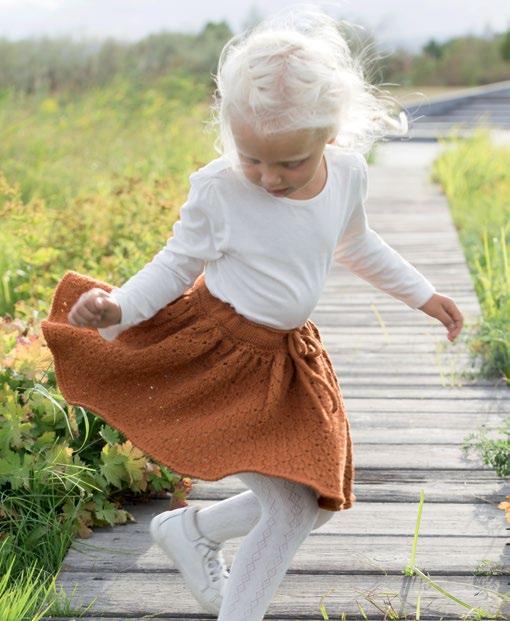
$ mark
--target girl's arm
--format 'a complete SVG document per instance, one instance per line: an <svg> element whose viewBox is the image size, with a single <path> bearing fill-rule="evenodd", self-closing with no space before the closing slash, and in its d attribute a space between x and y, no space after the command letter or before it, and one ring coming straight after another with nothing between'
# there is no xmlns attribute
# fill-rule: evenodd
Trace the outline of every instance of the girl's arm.
<svg viewBox="0 0 510 621"><path fill-rule="evenodd" d="M333 255L334 260L344 265L351 271L381 290L402 301L413 309L419 308L429 300L436 291L432 283L411 264L389 245L369 226L365 206L368 191L368 167L363 154L356 153L358 176L358 184L355 190L355 198L348 222L338 242Z"/></svg>
<svg viewBox="0 0 510 621"><path fill-rule="evenodd" d="M191 286L202 271L206 262L218 259L222 256L221 247L223 230L220 224L211 214L218 214L214 197L213 180L196 178L197 172L190 176L191 187L187 200L180 210L180 219L175 222L172 229L173 234L167 241L166 245L156 254L154 258L120 287L112 290L111 295L121 306L121 320L119 324L98 329L99 334L106 340L111 341L116 339L119 334L128 328L154 316L159 310L176 299Z"/></svg>
<svg viewBox="0 0 510 621"><path fill-rule="evenodd" d="M451 297L437 293L431 282L388 244L373 230L369 226L364 204L367 196L367 186L368 168L365 158L360 154L355 154L359 164L359 181L352 210L345 230L341 236L334 253L334 259L347 267L353 272L383 291L402 301L414 309L418 309L440 321L448 330L447 338L452 342L463 328L463 315Z"/></svg>

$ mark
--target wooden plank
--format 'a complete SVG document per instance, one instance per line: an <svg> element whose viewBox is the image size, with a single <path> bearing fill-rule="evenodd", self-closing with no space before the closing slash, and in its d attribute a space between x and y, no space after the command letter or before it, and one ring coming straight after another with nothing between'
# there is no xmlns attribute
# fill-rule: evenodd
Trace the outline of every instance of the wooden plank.
<svg viewBox="0 0 510 621"><path fill-rule="evenodd" d="M320 310L316 310L310 315L310 319L317 324L321 333L326 332L333 335L335 326L340 330L340 334L346 334L352 326L361 334L364 327L376 334L385 330L402 331L409 334L428 336L429 341L447 334L443 324L425 313L417 309L411 309L399 301L373 297L365 302L360 302L354 295L347 300L332 300ZM465 334L471 329L475 328L479 318L478 308L474 305L466 306L458 305L464 317L464 326ZM371 325L363 324L361 318L369 321ZM455 340L455 345L459 344L464 338ZM445 292L445 296L451 294Z"/></svg>
<svg viewBox="0 0 510 621"><path fill-rule="evenodd" d="M319 613L319 606L323 601L330 617L339 618L343 612L350 616L359 614L358 601L372 613L372 618L380 619L381 612L366 600L369 595L380 605L388 600L388 593L393 594L390 600L402 616L411 612L416 607L417 595L421 595L421 619L435 619L445 615L458 615L466 611L460 605L431 588L425 589L426 584L417 576L411 577L376 574L307 574L287 574L283 579L267 611L267 617L282 615L294 619ZM70 597L74 608L83 609L93 602L87 614L125 617L148 615L175 617L181 619L203 613L199 605L190 594L179 573L111 573L98 571L93 573L83 572L66 572L58 583ZM435 577L440 586L471 606L482 607L491 613L501 609L503 594L508 591L508 576L448 576L440 575Z"/></svg>
<svg viewBox="0 0 510 621"><path fill-rule="evenodd" d="M317 306L310 316L316 315L322 312L328 312L327 308L331 305L331 310L342 311L357 310L361 311L371 309L371 305L375 305L378 310L403 314L420 322L424 319L430 322L437 321L418 309L409 307L403 302L363 281L355 285L351 282L345 282L338 288L328 293L324 306ZM473 299L473 294L471 290L471 285L459 287L450 283L436 287L440 293L454 298L457 305L463 314L469 316L475 308L475 315L478 314L479 305L478 301ZM338 321L340 328L343 322Z"/></svg>
<svg viewBox="0 0 510 621"><path fill-rule="evenodd" d="M365 282L355 285L347 282L339 288L329 293L323 310L318 305L310 316L313 320L313 316L322 312L340 311L344 314L351 310L363 311L372 310L374 305L379 312L394 312L396 319L401 315L407 315L409 319L414 319L419 326L424 321L429 321L431 326L435 320L417 308L408 307L405 303L384 292L382 292ZM469 318L469 324L477 319L479 305L477 301L473 299L470 287L465 287L461 290L450 283L444 286L437 286L439 292L453 298L466 319ZM338 326L342 327L342 321L338 320ZM325 310L331 303L331 310Z"/></svg>
<svg viewBox="0 0 510 621"><path fill-rule="evenodd" d="M354 274L346 273L343 278L335 276L335 284L327 285L324 291L325 300L332 294L345 292L347 286L349 292L357 293L357 299L368 299L372 293L392 300L392 296L388 293L379 289L363 278ZM474 283L466 278L463 282L453 282L451 278L444 281L445 286L450 290L463 294L466 298L473 293ZM423 269L424 274L427 278L427 270ZM410 256L407 260L414 263ZM395 303L401 303L398 299ZM435 281L431 284L436 285Z"/></svg>
<svg viewBox="0 0 510 621"><path fill-rule="evenodd" d="M445 266L444 269L435 269L429 266L423 265L419 270L430 280L431 280L437 289L444 286L450 287L453 279L455 279L455 286L457 291L465 290L470 291L474 284L469 273L462 271L455 266L450 268ZM351 274L347 274L337 279L337 287L350 287L352 282ZM417 267L417 261L410 258L406 257L406 259ZM364 283L373 288L378 289L367 281L362 279ZM355 276L359 279L361 276ZM384 293L386 296L390 293Z"/></svg>
<svg viewBox="0 0 510 621"><path fill-rule="evenodd" d="M443 270L436 270L429 266L421 268L423 275L433 282L436 288L443 287L454 287L451 284L453 278L455 278L455 288L457 291L462 290L469 291L474 285L469 273L462 271L457 268L450 270L446 268ZM336 280L336 287L349 287L353 286L353 274L347 273L342 278L341 274ZM365 287L367 286L377 289L367 281L356 275L356 279L361 279ZM414 263L412 258L405 257L410 263ZM383 292L385 296L391 294Z"/></svg>
<svg viewBox="0 0 510 621"><path fill-rule="evenodd" d="M411 399L416 402L431 399L441 399L445 401L464 400L468 399L474 401L491 399L493 405L500 402L501 406L500 411L510 415L510 392L507 387L468 386L445 386L441 385L435 386L417 385L413 386L407 385L374 385L367 376L365 383L353 384L347 381L340 382L343 394L349 398L361 397L379 399Z"/></svg>
<svg viewBox="0 0 510 621"><path fill-rule="evenodd" d="M342 546L332 546L332 535L321 534L324 525L309 535L298 550L289 568L288 573L320 572L345 574L347 566L350 573L375 573L383 568L389 574L399 574L409 560L413 542L413 534L402 536L374 535L368 534L362 537L342 534ZM127 524L113 532L106 531L95 533L93 538L74 542L62 568L65 572L146 572L178 571L174 565L152 541L148 534L148 524ZM446 575L471 575L479 571L483 564L502 575L510 575L510 551L504 540L493 537L437 537L421 536L417 542L416 557L420 569L425 572ZM242 540L242 536L225 542L224 555L227 564L230 568Z"/></svg>
<svg viewBox="0 0 510 621"><path fill-rule="evenodd" d="M446 343L446 329L436 320L432 320L420 311L413 311L392 307L382 308L376 301L360 306L352 305L352 308L348 309L342 306L319 312L314 312L310 318L318 325L319 329L332 327L340 324L342 328L357 327L377 328L382 329L380 321L387 329L399 327L410 330L429 327L436 330L439 337ZM466 334L470 324L474 324L479 313L476 306L460 306L464 319L464 329ZM445 292L445 295L452 295Z"/></svg>
<svg viewBox="0 0 510 621"><path fill-rule="evenodd" d="M442 386L447 387L446 381L441 378L436 369L435 374L431 371L427 374L416 371L405 375L400 375L396 380L395 377L399 371L403 373L405 369L403 363L394 369L394 374L390 374L384 373L382 369L366 367L362 368L359 364L353 368L343 365L340 367L334 364L336 373L338 378L343 380L343 383L351 386L360 385L365 386L368 382L373 386L388 386L395 385L398 380L398 386L411 386L420 385L429 388L438 388ZM491 385L489 380L484 381L478 378L471 381L466 379L458 378L456 385L465 384L470 387L486 387Z"/></svg>
<svg viewBox="0 0 510 621"><path fill-rule="evenodd" d="M357 288L346 282L342 287L330 293L326 301L325 310L321 312L321 307L317 306L309 316L313 319L313 315L335 311L345 314L352 310L360 312L373 311L374 306L381 313L392 313L395 321L407 318L414 321L418 326L427 320L431 325L437 325L437 320L429 316L418 309L409 307L403 302L365 283L362 288ZM438 287L439 292L453 298L465 318L466 328L468 323L474 323L479 318L480 308L478 301L473 299L473 295L469 288L460 291L449 283L443 287ZM342 327L342 321L338 320L338 326ZM331 303L331 311L326 309Z"/></svg>
<svg viewBox="0 0 510 621"><path fill-rule="evenodd" d="M391 369L402 367L412 374L434 375L439 378L441 369L438 364L457 364L462 367L467 367L463 370L468 371L470 366L474 369L481 367L481 360L459 350L438 347L435 351L422 353L419 357L413 356L412 352L399 354L378 350L374 352L368 351L365 358L358 355L350 360L346 357L337 353L329 352L327 343L324 344L332 360L339 369L343 367L345 372L367 369L371 373L371 369L388 372L387 364L395 365ZM487 385L496 383L496 378L476 376L472 378L474 382L480 382Z"/></svg>
<svg viewBox="0 0 510 621"><path fill-rule="evenodd" d="M414 330L401 326L396 325L391 327L388 331L389 342L384 341L387 337L381 327L363 326L347 328L341 325L335 326L337 327L320 325L319 327L323 340L327 340L333 343L340 340L344 342L351 337L352 340L366 338L371 340L377 339L382 343L389 345L408 342L409 347L415 344L419 344L432 343L439 336L444 334L444 325L435 323L437 324L419 326ZM453 349L458 343L451 343Z"/></svg>
<svg viewBox="0 0 510 621"><path fill-rule="evenodd" d="M419 324L411 328L399 325L392 325L388 330L391 339L402 341L412 339L425 341L443 333L443 327L434 320L434 324ZM384 338L383 330L380 326L374 327L368 326L364 329L360 327L347 328L342 325L337 325L333 334L333 326L319 326L322 333L328 336L348 336L351 334L358 336L367 336L379 338ZM430 316L428 320L432 321Z"/></svg>
<svg viewBox="0 0 510 621"><path fill-rule="evenodd" d="M348 339L343 340L342 337L336 338L331 335L323 339L325 346L328 351L333 353L350 352L358 351L363 356L371 351L376 352L381 350L390 351L397 355L406 354L415 354L434 353L437 347L443 346L443 340L439 341L435 345L433 342L427 343L413 343L412 345L403 343L391 343L391 346L383 342L374 343L374 340L361 336L359 338L348 341Z"/></svg>
<svg viewBox="0 0 510 621"><path fill-rule="evenodd" d="M177 616L171 616L157 617L157 621L175 621L175 619L193 619L193 621L211 621L212 617L199 614L183 617L179 612ZM324 621L324 615L319 612L315 614L298 615L292 614L292 621ZM106 617L80 617L71 617L68 621L104 621ZM272 615L263 617L272 621L289 621L289 617L282 618ZM62 617L43 617L41 621L62 621ZM129 621L147 621L147 617L133 617L129 616ZM465 618L455 617L448 616L448 621L465 621ZM111 621L126 621L126 616L121 620L118 616L108 617ZM374 619L373 615L367 615L367 619Z"/></svg>
<svg viewBox="0 0 510 621"><path fill-rule="evenodd" d="M482 471L437 470L432 473L423 470L399 469L372 469L356 467L354 491L357 498L355 514L351 509L341 512L343 520L350 520L349 515L357 515L357 520L366 520L368 532L375 512L377 515L378 525L388 533L410 532L399 527L400 511L395 511L399 516L393 515L393 505L397 509L401 508L400 503L409 503L416 507L420 499L420 489L424 492L425 504L430 505L430 511L450 511L448 520L454 530L457 526L453 513L465 511L460 505L469 505L474 513L479 505L497 506L510 492L510 483L506 483L496 476L494 472L486 470ZM189 499L219 500L246 490L233 475L214 482L194 480ZM453 509L439 509L446 503L452 503ZM488 533L484 524L478 534ZM389 518L385 521L385 505ZM435 514L435 519L438 524L440 520ZM503 520L502 511L498 520ZM392 507L391 511L387 506L389 502ZM411 521L406 528L411 528Z"/></svg>
<svg viewBox="0 0 510 621"><path fill-rule="evenodd" d="M421 382L430 385L450 385L454 383L455 385L466 384L472 386L489 386L493 384L494 380L477 377L461 377L460 372L470 370L464 365L458 365L458 370L453 367L451 362L431 360L428 367L424 369L418 364L412 365L411 361L406 365L406 360L388 358L388 364L392 364L393 374L385 373L381 366L382 362L377 365L370 361L365 362L358 359L347 360L336 357L332 361L338 378L348 382L353 385L367 382L367 378L373 378L374 384L391 382L395 375L399 375L402 386Z"/></svg>
<svg viewBox="0 0 510 621"><path fill-rule="evenodd" d="M357 288L350 283L346 283L336 290L329 293L324 305L318 306L314 309L310 317L333 311L345 313L352 311L361 311L373 310L374 305L379 312L393 313L396 319L405 318L413 319L418 326L422 324L424 320L429 322L431 326L437 325L437 320L431 317L417 308L408 307L405 303L384 292L378 290L365 282L362 286ZM480 305L477 300L473 300L472 293L468 288L460 291L449 283L444 287L438 287L439 292L455 298L455 302L463 314L471 323L478 319ZM342 327L342 321L338 321L338 326Z"/></svg>
<svg viewBox="0 0 510 621"><path fill-rule="evenodd" d="M430 472L436 469L462 469L491 470L490 466L484 465L482 459L476 454L465 457L459 445L407 444L387 443L381 444L376 441L370 444L358 443L354 450L356 466L364 468L407 468L424 469Z"/></svg>
<svg viewBox="0 0 510 621"><path fill-rule="evenodd" d="M158 621L175 621L175 619L184 619L189 618L195 621L211 621L212 616L203 616L200 614L194 614L190 617L183 616L179 612L177 616L171 617L167 615L163 617L159 616L157 618ZM320 613L306 615L292 616L292 621L301 621L305 620L316 621L323 621L325 617ZM82 616L69 618L65 617L70 621L106 621L106 617L97 617ZM289 621L289 617L282 618L273 615L264 617L273 621ZM465 618L447 616L449 617L442 617L442 621L465 621ZM130 616L128 621L147 621L147 616L142 617L136 616L137 617ZM62 617L43 617L41 621L62 621ZM117 616L107 618L117 621L125 621L125 619L121 619ZM367 615L367 619L375 618Z"/></svg>
<svg viewBox="0 0 510 621"><path fill-rule="evenodd" d="M461 432L463 441L464 434L484 424L487 429L499 426L506 419L502 414L486 413L467 414L456 412L446 412L439 416L435 413L419 411L418 405L413 411L414 417L410 420L408 412L388 412L381 418L374 417L373 411L356 411L355 415L350 416L351 430L358 434L360 442L364 442L366 437L370 437L373 431L383 432L388 431L395 434L402 430L407 436L414 431L421 432L420 443L425 445L431 442L435 443L439 441L439 437L432 436L432 441L429 434L450 434L456 432Z"/></svg>
<svg viewBox="0 0 510 621"><path fill-rule="evenodd" d="M467 504L452 502L429 503L425 497L421 519L420 536L453 538L464 537L497 538L502 546L507 541L510 527L505 520L504 511L497 509L492 503L480 502ZM399 502L391 503L391 512L385 502L357 503L348 510L333 512L329 520L313 533L339 537L360 535L395 536L413 536L416 524L419 496L419 489L417 489L417 502ZM168 509L169 500L157 499L148 503L130 504L125 506L138 521L135 529L133 524L124 525L118 528L107 527L95 529L93 537L101 533L109 533L116 538L122 532L148 533L150 519L155 515ZM212 483L195 479L193 485L189 504L203 507L210 506L212 501L203 497L207 488L218 492L222 482L222 499L248 490L234 475L230 481L223 480Z"/></svg>
<svg viewBox="0 0 510 621"><path fill-rule="evenodd" d="M374 425L367 427L361 423L357 415L356 417L350 417L351 431L352 438L355 445L368 444L391 444L401 446L407 444L420 447L424 451L428 445L452 445L461 444L466 437L473 429L470 423L453 429L435 428L433 420L428 428L425 423L421 422L415 426L410 426L408 421L403 423L401 427L379 427ZM494 431L487 435L494 440L503 438L502 433L498 434ZM502 420L499 420L500 426L502 426Z"/></svg>
<svg viewBox="0 0 510 621"><path fill-rule="evenodd" d="M387 321L393 322L396 327L406 327L401 321L408 320L413 327L419 328L426 325L433 326L439 325L436 319L429 316L418 309L412 309L401 302L386 295L382 295L378 298L374 297L367 301L361 300L352 290L353 296L341 294L330 296L324 306L317 307L309 317L317 317L319 321L322 316L335 313L337 317L337 323L339 328L343 327L343 316L353 312L374 313L373 306L382 314L388 315ZM468 317L473 323L478 317L478 303L473 301L470 294L464 303L457 301L458 305L466 320Z"/></svg>
<svg viewBox="0 0 510 621"><path fill-rule="evenodd" d="M365 411L366 412L376 412L378 416L388 412L407 412L411 424L413 412L435 412L438 416L444 413L453 413L455 412L466 413L472 412L478 414L485 412L495 414L508 415L508 408L506 400L495 402L488 400L454 399L453 400L443 399L431 399L421 400L418 404L413 401L398 399L371 399L363 397L344 396L344 400L347 407L347 412Z"/></svg>

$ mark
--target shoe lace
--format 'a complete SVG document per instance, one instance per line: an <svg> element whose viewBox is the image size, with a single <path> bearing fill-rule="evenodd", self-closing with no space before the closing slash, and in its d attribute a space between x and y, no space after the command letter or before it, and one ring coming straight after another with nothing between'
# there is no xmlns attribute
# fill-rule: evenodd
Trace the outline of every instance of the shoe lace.
<svg viewBox="0 0 510 621"><path fill-rule="evenodd" d="M203 555L213 582L220 580L222 573L224 577L228 577L228 571L224 560L222 556L219 556L219 551L223 549L224 545L223 543L217 544L208 544L204 544L205 550Z"/></svg>

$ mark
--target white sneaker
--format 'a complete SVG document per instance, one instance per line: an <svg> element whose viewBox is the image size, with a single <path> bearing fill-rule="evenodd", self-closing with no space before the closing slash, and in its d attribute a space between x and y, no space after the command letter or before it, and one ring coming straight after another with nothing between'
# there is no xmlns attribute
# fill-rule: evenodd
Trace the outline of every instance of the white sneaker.
<svg viewBox="0 0 510 621"><path fill-rule="evenodd" d="M153 539L164 552L173 562L182 575L193 595L206 611L217 614L220 609L226 584L228 573L222 551L223 543L216 542L208 538L199 531L197 526L196 517L199 507L195 506L188 506L163 512L152 519L150 525L150 532Z"/></svg>

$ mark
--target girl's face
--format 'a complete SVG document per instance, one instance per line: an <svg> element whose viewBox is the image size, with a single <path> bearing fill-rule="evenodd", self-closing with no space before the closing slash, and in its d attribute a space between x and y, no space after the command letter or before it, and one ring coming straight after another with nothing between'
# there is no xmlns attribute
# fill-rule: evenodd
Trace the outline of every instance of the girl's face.
<svg viewBox="0 0 510 621"><path fill-rule="evenodd" d="M334 142L334 137L327 141L319 138L316 131L307 129L270 136L258 136L247 124L238 120L231 120L231 128L244 175L250 182L263 188L272 195L293 198L309 198L320 192L325 182L325 167L322 163L325 144Z"/></svg>

